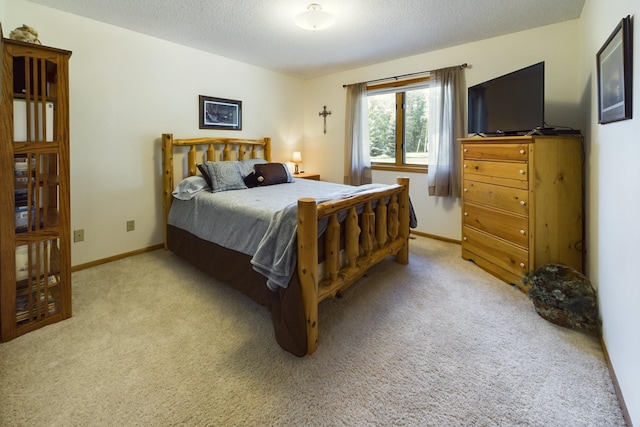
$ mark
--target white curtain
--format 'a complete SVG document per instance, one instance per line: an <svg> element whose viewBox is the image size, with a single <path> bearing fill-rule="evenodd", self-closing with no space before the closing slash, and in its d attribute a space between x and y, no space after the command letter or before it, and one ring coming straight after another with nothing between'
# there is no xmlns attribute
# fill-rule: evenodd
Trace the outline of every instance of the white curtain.
<svg viewBox="0 0 640 427"><path fill-rule="evenodd" d="M367 83L359 83L346 86L346 111L345 148L344 184L351 185L358 185L367 184L372 182L371 173L371 166L369 145L368 111L367 94Z"/></svg>
<svg viewBox="0 0 640 427"><path fill-rule="evenodd" d="M464 68L460 66L456 66L430 72L430 88L428 130L428 191L430 196L460 197L461 186L460 179L460 145L458 138L464 137L464 105L466 85L465 81Z"/></svg>

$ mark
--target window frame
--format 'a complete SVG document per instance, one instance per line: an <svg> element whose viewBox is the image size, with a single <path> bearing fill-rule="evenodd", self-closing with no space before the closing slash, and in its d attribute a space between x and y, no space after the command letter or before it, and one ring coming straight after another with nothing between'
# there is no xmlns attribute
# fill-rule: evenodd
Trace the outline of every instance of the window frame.
<svg viewBox="0 0 640 427"><path fill-rule="evenodd" d="M367 93L378 90L391 88L396 89L395 93L396 97L396 138L395 163L371 162L371 166L372 170L400 171L405 172L428 173L428 165L405 164L404 141L404 99L406 91L400 88L412 89L409 87L428 83L430 76L424 76L416 78L377 84L367 85Z"/></svg>

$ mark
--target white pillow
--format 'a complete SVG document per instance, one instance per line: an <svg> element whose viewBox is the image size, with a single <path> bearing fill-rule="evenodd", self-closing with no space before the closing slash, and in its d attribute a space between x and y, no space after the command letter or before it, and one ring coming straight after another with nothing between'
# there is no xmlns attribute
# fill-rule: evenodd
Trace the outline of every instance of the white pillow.
<svg viewBox="0 0 640 427"><path fill-rule="evenodd" d="M182 180L176 187L172 193L173 197L180 200L188 200L192 199L195 195L204 190L210 190L210 189L206 181L202 176L198 175L193 175L195 176L190 176Z"/></svg>

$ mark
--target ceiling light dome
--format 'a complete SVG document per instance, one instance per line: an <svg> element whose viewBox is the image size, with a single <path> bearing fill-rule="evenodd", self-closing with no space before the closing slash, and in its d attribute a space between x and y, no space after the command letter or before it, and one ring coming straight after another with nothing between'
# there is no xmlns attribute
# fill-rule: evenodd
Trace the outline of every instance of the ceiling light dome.
<svg viewBox="0 0 640 427"><path fill-rule="evenodd" d="M331 14L322 10L321 5L313 3L308 6L306 11L295 16L295 23L300 27L307 30L322 30L327 28L334 24L336 18Z"/></svg>

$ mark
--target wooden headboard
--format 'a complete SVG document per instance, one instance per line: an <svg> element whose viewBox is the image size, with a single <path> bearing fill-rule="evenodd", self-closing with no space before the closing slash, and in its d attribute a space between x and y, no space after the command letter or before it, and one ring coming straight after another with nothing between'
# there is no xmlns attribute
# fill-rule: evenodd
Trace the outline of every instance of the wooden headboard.
<svg viewBox="0 0 640 427"><path fill-rule="evenodd" d="M175 178L174 152L176 148L188 147L187 160L187 166L183 170L181 177L197 175L197 160L200 152L200 158L207 161L219 161L244 160L254 158L262 158L271 162L271 138L267 137L260 139L247 139L212 137L208 138L174 139L173 134L162 134L163 194L163 210L165 241L166 248L166 228L169 211L173 199L172 192L176 185ZM222 153L217 160L216 153Z"/></svg>

